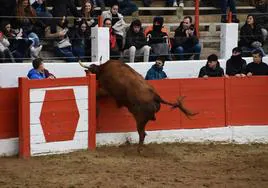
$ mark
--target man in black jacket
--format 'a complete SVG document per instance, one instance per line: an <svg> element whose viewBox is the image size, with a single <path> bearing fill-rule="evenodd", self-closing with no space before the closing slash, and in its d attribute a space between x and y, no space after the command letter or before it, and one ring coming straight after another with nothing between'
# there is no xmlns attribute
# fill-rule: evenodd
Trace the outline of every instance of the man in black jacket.
<svg viewBox="0 0 268 188"><path fill-rule="evenodd" d="M186 16L183 20L180 25L175 31L174 41L173 48L173 52L174 52L177 59L181 60L188 59L192 56L194 55L194 59L196 60L200 60L201 46L197 37L195 29L192 23L192 19L190 16Z"/></svg>
<svg viewBox="0 0 268 188"><path fill-rule="evenodd" d="M143 60L144 62L148 62L149 60L150 48L151 50L150 46L147 45L147 42L144 34L141 27L141 21L139 20L134 20L131 24L129 29L127 32L126 37L126 41L124 55L129 57L131 63L134 62L135 58L135 56L139 56L143 55Z"/></svg>
<svg viewBox="0 0 268 188"><path fill-rule="evenodd" d="M246 75L249 76L255 76L268 75L268 66L267 64L262 62L262 60L263 54L261 50L257 49L252 52L253 60L253 62L249 63L246 68Z"/></svg>
<svg viewBox="0 0 268 188"><path fill-rule="evenodd" d="M200 78L204 77L202 78L213 77L220 77L224 76L224 71L220 66L217 55L213 54L209 56L208 56L206 65L200 69L200 71L198 77Z"/></svg>

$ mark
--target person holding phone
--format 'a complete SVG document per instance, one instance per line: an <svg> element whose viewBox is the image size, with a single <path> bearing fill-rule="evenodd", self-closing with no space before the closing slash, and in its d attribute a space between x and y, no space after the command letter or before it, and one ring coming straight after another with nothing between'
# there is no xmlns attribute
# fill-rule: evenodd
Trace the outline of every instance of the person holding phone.
<svg viewBox="0 0 268 188"><path fill-rule="evenodd" d="M195 28L192 22L192 17L188 16L185 16L179 27L175 30L175 34L173 42L173 48L172 50L175 55L176 59L181 60L185 60L190 59L193 55L195 60L200 60L201 46L198 39L198 38L196 34Z"/></svg>

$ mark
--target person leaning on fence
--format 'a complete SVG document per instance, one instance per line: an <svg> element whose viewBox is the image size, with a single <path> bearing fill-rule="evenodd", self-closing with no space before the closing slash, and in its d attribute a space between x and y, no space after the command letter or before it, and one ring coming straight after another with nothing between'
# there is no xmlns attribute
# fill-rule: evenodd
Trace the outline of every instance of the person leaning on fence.
<svg viewBox="0 0 268 188"><path fill-rule="evenodd" d="M224 76L224 72L223 68L220 67L220 63L219 63L217 55L213 54L209 56L208 56L206 65L200 69L199 76L198 76L199 78L204 77L202 78L213 77L220 77Z"/></svg>
<svg viewBox="0 0 268 188"><path fill-rule="evenodd" d="M241 77L245 77L245 71L247 63L246 62L243 58L242 60L242 52L241 48L237 47L235 47L232 51L232 55L230 59L226 62L226 75L231 76Z"/></svg>
<svg viewBox="0 0 268 188"><path fill-rule="evenodd" d="M52 79L57 78L52 74L46 69L45 69L43 61L41 58L36 58L38 59L34 59L32 63L33 68L28 72L27 77L30 79L35 79L39 80L49 78L47 79Z"/></svg>
<svg viewBox="0 0 268 188"><path fill-rule="evenodd" d="M175 54L176 59L181 60L189 59L190 57L194 56L195 61L196 60L200 60L201 46L198 39L194 25L192 23L192 17L189 16L185 16L179 27L175 30L175 34L173 42L173 51Z"/></svg>
<svg viewBox="0 0 268 188"><path fill-rule="evenodd" d="M150 49L151 49L150 46L147 45L147 41L144 34L142 29L142 25L140 20L134 20L131 24L128 31L127 32L126 37L126 41L124 55L129 57L131 63L134 62L135 58L135 56L143 56L143 60L144 62L148 62L149 61Z"/></svg>
<svg viewBox="0 0 268 188"><path fill-rule="evenodd" d="M166 79L167 77L166 73L163 70L163 69L165 62L165 58L164 56L160 56L156 58L156 62L155 63L148 71L146 75L145 80L155 80Z"/></svg>
<svg viewBox="0 0 268 188"><path fill-rule="evenodd" d="M268 65L262 61L263 55L262 51L258 49L252 52L253 62L249 63L246 67L245 74L248 76L255 76L268 75Z"/></svg>

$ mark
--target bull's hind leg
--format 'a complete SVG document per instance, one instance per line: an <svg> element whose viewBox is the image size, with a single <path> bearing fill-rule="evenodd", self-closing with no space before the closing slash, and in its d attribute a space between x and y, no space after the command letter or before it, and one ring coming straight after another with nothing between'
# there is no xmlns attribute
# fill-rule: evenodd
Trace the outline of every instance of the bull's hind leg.
<svg viewBox="0 0 268 188"><path fill-rule="evenodd" d="M137 124L137 129L139 136L139 141L138 152L141 152L144 145L142 144L144 144L145 136L146 136L145 127L148 121L147 119L141 118L143 119L139 119L137 120L136 118Z"/></svg>

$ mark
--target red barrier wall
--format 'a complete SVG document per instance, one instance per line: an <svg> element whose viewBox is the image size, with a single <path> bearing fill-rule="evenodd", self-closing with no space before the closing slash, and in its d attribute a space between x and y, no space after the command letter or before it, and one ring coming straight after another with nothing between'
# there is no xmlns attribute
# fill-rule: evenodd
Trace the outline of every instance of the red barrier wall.
<svg viewBox="0 0 268 188"><path fill-rule="evenodd" d="M14 137L18 137L18 88L1 88L0 91L0 139L10 138Z"/></svg>
<svg viewBox="0 0 268 188"><path fill-rule="evenodd" d="M226 79L226 103L227 107L226 118L227 125L263 125L268 124L268 77L254 77L250 78L242 78Z"/></svg>
<svg viewBox="0 0 268 188"><path fill-rule="evenodd" d="M178 96L186 96L185 103L187 107L195 112L200 113L191 120L187 119L179 110L171 110L167 105L161 105L161 110L156 116L157 120L149 123L146 129L151 130L187 129L198 128L221 127L228 125L268 125L268 77L253 77L251 78L220 78L198 79L177 79L149 81L156 89L163 98L169 101L175 101ZM99 101L100 107L100 113L97 121L97 132L123 132L136 131L135 121L129 112L124 108L118 109L115 104L114 99L106 98ZM16 88L0 89L0 139L14 137L18 137L18 92Z"/></svg>

